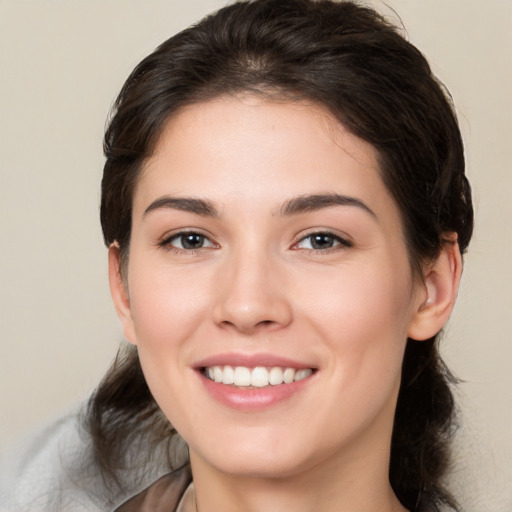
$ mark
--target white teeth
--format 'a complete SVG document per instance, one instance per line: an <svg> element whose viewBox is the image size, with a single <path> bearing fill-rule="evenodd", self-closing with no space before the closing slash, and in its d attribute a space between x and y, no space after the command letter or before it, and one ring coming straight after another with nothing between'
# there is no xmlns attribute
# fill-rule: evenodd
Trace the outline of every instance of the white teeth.
<svg viewBox="0 0 512 512"><path fill-rule="evenodd" d="M269 383L272 385L278 385L283 383L283 372L281 368L279 367L272 367L269 373Z"/></svg>
<svg viewBox="0 0 512 512"><path fill-rule="evenodd" d="M312 370L310 369L300 369L295 372L295 376L294 379L295 381L299 381L304 379L308 377L312 374Z"/></svg>
<svg viewBox="0 0 512 512"><path fill-rule="evenodd" d="M251 375L251 385L255 387L263 387L268 386L269 382L269 373L267 369L263 367L257 367L252 370Z"/></svg>
<svg viewBox="0 0 512 512"><path fill-rule="evenodd" d="M286 384L290 383L294 381L295 374L295 370L292 368L286 368L284 371L283 375L283 379Z"/></svg>
<svg viewBox="0 0 512 512"><path fill-rule="evenodd" d="M234 384L239 387L248 387L250 386L259 388L271 385L273 386L285 383L286 384L302 380L312 375L313 371L311 368L295 370L294 368L289 368L274 367L270 368L262 367L256 367L252 369L240 366L234 368L231 366L213 366L205 369L205 374L210 380L228 385Z"/></svg>
<svg viewBox="0 0 512 512"><path fill-rule="evenodd" d="M234 373L234 384L237 386L247 386L251 385L251 372L249 368L243 367L236 367Z"/></svg>
<svg viewBox="0 0 512 512"><path fill-rule="evenodd" d="M227 385L235 383L234 382L234 371L232 367L230 366L225 366L224 369L223 374L222 383Z"/></svg>
<svg viewBox="0 0 512 512"><path fill-rule="evenodd" d="M222 382L223 378L223 372L221 368L217 366L215 366L214 369L214 380L219 383Z"/></svg>

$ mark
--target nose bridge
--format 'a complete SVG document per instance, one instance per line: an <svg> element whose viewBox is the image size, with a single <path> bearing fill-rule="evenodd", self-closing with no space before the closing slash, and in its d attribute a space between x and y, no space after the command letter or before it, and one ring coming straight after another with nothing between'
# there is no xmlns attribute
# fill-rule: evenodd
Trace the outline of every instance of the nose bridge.
<svg viewBox="0 0 512 512"><path fill-rule="evenodd" d="M242 332L248 333L263 330L274 329L288 324L291 319L291 308L286 296L282 271L276 258L268 248L259 244L252 244L241 245L231 252L224 263L224 270L221 275L220 291L216 305L215 320L220 325L229 325Z"/></svg>

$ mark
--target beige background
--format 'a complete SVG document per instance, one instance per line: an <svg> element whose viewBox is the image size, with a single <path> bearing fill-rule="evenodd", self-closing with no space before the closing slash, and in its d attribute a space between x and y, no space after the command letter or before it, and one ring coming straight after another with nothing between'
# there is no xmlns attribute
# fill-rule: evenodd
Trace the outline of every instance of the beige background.
<svg viewBox="0 0 512 512"><path fill-rule="evenodd" d="M102 164L101 139L107 112L125 78L137 62L167 37L225 2L216 0L163 1L149 0L0 0L0 316L1 334L0 373L0 448L6 449L20 437L87 397L109 364L121 336L108 293L106 274L106 252L102 245L98 218L99 186ZM412 41L431 59L434 70L451 91L457 105L466 144L469 176L473 183L477 217L475 237L466 264L459 301L443 342L449 366L465 381L460 387L463 431L459 437L455 485L462 486L468 512L503 512L512 510L512 364L512 179L510 151L512 139L512 0L387 0L387 4L398 12ZM383 13L396 16L383 2L373 1Z"/></svg>

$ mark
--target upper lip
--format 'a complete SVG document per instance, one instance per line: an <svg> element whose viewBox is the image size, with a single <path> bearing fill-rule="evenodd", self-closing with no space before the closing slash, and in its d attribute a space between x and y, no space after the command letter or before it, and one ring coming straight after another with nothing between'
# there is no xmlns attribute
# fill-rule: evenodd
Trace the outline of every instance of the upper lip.
<svg viewBox="0 0 512 512"><path fill-rule="evenodd" d="M306 369L310 368L315 369L314 365L295 360L290 358L272 354L264 353L254 353L250 354L236 353L222 353L207 357L197 362L193 365L196 369L215 366L241 366L250 368L259 367L278 367L300 369Z"/></svg>

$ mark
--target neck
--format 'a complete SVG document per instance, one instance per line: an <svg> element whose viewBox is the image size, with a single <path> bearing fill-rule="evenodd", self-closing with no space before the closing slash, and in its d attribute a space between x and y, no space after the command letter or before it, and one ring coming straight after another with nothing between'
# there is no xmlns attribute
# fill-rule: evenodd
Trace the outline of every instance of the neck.
<svg viewBox="0 0 512 512"><path fill-rule="evenodd" d="M389 457L389 450L384 454L382 450L365 457L353 453L344 458L318 464L305 471L300 471L291 475L272 478L223 473L210 467L191 451L191 459L198 512L233 512L243 510L247 512L281 512L288 509L297 512L373 512L405 512L406 510L399 502L390 486L388 477Z"/></svg>

